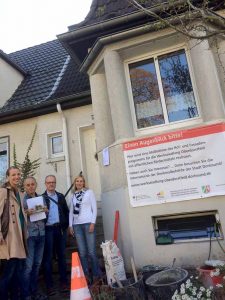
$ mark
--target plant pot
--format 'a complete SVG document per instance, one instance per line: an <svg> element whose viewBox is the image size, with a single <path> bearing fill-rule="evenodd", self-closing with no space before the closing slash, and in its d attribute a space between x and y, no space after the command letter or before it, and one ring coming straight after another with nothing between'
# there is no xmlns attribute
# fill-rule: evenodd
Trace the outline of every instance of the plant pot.
<svg viewBox="0 0 225 300"><path fill-rule="evenodd" d="M169 267L158 265L145 265L147 266L143 266L140 272L143 277L143 280L145 284L146 279L147 279L151 276L159 272L169 268Z"/></svg>
<svg viewBox="0 0 225 300"><path fill-rule="evenodd" d="M113 284L112 288L114 291L114 295L116 300L134 300L138 299L140 300L144 300L146 299L146 295L145 288L143 282L143 277L141 276L139 276L137 282L135 282L133 278L129 278L126 280L122 280L121 282L123 286L124 287L120 287L116 284L118 283Z"/></svg>
<svg viewBox="0 0 225 300"><path fill-rule="evenodd" d="M211 275L210 275L212 271L215 271L215 267L209 266L202 266L196 269L199 273L200 279L204 285L205 287L209 288L211 286L216 287L217 284L222 284L223 280L223 275L215 276L211 277Z"/></svg>
<svg viewBox="0 0 225 300"><path fill-rule="evenodd" d="M188 273L185 269L177 268L172 268L165 270L155 274L151 276L146 280L146 284L150 293L153 297L154 299L161 300L170 300L176 289L179 289L180 285L187 279Z"/></svg>
<svg viewBox="0 0 225 300"><path fill-rule="evenodd" d="M223 282L223 275L218 275L220 276L215 276L211 277L212 279L213 286L216 287L217 284L222 284Z"/></svg>

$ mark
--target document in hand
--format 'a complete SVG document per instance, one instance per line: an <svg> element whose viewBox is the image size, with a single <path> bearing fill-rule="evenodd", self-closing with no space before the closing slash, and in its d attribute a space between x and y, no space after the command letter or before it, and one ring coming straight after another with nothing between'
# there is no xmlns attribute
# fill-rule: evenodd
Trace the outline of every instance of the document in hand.
<svg viewBox="0 0 225 300"><path fill-rule="evenodd" d="M42 195L37 197L27 199L28 210L29 209L33 209L37 211L35 212L31 215L30 216L30 221L33 222L41 220L46 218L46 213L41 209L39 208L44 207L44 203Z"/></svg>

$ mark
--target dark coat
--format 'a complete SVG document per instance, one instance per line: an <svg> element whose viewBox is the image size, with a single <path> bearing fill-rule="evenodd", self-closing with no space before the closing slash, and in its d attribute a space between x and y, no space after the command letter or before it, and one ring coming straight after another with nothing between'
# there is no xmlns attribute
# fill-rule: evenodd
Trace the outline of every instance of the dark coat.
<svg viewBox="0 0 225 300"><path fill-rule="evenodd" d="M68 228L69 224L69 211L66 200L64 195L56 191L55 191L57 195L58 199L58 203L59 219L60 224L62 229L65 230ZM42 196L43 196L46 202L47 207L49 210L50 206L50 201L53 201L51 200L50 200L47 194L47 191L45 191ZM47 216L46 223L48 219L48 214Z"/></svg>

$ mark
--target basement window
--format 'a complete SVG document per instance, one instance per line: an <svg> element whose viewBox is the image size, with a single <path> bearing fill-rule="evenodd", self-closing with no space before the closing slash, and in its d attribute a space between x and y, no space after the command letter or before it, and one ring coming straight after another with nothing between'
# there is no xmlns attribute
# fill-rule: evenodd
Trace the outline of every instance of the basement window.
<svg viewBox="0 0 225 300"><path fill-rule="evenodd" d="M153 219L155 231L156 243L160 237L170 236L174 243L176 242L188 240L217 238L222 237L222 235L219 224L219 213L215 211L213 212L195 213L186 215L182 214L180 215L166 216L154 217Z"/></svg>

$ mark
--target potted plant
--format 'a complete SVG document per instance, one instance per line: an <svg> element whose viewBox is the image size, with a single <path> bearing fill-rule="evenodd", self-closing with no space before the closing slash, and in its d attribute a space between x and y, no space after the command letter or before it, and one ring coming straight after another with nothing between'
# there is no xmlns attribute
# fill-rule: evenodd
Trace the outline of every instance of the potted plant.
<svg viewBox="0 0 225 300"><path fill-rule="evenodd" d="M199 279L199 277L195 277L191 276L185 283L181 284L180 289L176 290L172 297L172 300L194 300L198 299L205 300L210 300L214 299L213 288L212 286L208 288L205 288L202 283Z"/></svg>

